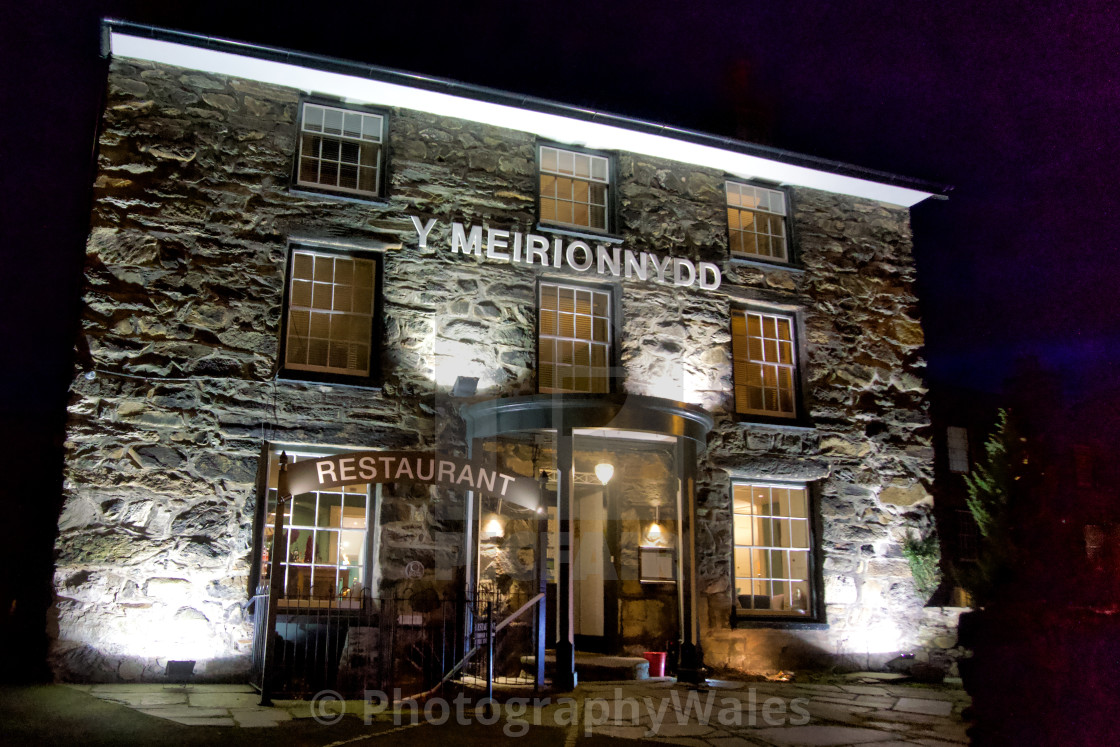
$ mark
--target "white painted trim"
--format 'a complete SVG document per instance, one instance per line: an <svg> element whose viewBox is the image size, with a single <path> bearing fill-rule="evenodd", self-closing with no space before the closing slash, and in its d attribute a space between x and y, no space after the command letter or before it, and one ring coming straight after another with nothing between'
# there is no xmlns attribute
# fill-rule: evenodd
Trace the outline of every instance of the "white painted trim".
<svg viewBox="0 0 1120 747"><path fill-rule="evenodd" d="M285 63L115 32L111 32L111 50L116 56L146 60L200 71L259 81L339 98L355 103L404 108L532 133L548 140L594 149L628 151L715 169L743 179L761 179L909 207L929 197L932 193L851 177L644 132L542 112Z"/></svg>

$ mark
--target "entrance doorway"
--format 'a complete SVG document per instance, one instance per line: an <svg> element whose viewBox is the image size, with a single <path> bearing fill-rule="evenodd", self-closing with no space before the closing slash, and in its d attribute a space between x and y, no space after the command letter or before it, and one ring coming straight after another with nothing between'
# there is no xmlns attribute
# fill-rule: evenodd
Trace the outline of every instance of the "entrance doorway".
<svg viewBox="0 0 1120 747"><path fill-rule="evenodd" d="M617 544L617 523L610 520L607 489L591 486L578 486L575 492L573 532L573 614L576 643L578 649L608 653L616 647L618 636L617 569L615 565L616 552L611 551Z"/></svg>

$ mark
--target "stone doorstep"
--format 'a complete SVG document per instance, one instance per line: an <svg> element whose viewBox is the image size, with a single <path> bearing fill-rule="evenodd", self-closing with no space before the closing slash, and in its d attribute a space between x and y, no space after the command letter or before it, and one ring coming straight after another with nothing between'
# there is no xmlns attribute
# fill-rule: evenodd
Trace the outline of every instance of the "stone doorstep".
<svg viewBox="0 0 1120 747"><path fill-rule="evenodd" d="M576 652L575 665L578 681L582 682L625 681L645 680L649 678L649 662L642 657L613 656ZM545 673L554 675L556 664L556 654L545 654ZM526 655L521 657L522 667L529 671L535 671L536 655Z"/></svg>

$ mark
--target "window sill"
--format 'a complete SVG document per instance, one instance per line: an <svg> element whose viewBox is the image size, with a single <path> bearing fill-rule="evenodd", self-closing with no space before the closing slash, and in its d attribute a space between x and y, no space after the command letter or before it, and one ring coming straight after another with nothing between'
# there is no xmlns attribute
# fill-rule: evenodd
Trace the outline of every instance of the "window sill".
<svg viewBox="0 0 1120 747"><path fill-rule="evenodd" d="M380 393L383 384L372 379L361 379L343 380L343 377L336 377L329 375L317 375L305 376L296 372L282 371L275 376L277 382L352 389L358 389Z"/></svg>
<svg viewBox="0 0 1120 747"><path fill-rule="evenodd" d="M777 269L799 274L807 272L805 267L797 263L786 263L733 255L730 259L732 265L741 265L766 269Z"/></svg>
<svg viewBox="0 0 1120 747"><path fill-rule="evenodd" d="M753 617L734 611L732 611L731 625L733 629L787 629L810 630L826 630L830 628L829 624L813 618L777 616L769 617Z"/></svg>
<svg viewBox="0 0 1120 747"><path fill-rule="evenodd" d="M305 186L290 186L289 194L300 197L325 198L344 202L368 205L388 206L390 202L388 197L382 196L363 196L312 189Z"/></svg>
<svg viewBox="0 0 1120 747"><path fill-rule="evenodd" d="M582 239L586 239L601 243L606 243L621 244L625 240L622 236L610 233L600 233L590 230L579 230L578 228L561 225L544 223L538 222L534 229L537 231L558 234Z"/></svg>
<svg viewBox="0 0 1120 747"><path fill-rule="evenodd" d="M801 432L807 432L815 429L815 425L809 420L802 418L778 418L738 413L734 413L734 420L737 425L744 426L756 425L775 428L779 428Z"/></svg>

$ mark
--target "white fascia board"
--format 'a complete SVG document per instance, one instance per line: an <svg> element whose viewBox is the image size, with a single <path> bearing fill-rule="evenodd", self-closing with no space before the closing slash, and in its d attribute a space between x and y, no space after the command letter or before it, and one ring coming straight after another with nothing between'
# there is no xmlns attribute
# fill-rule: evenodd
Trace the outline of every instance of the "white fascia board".
<svg viewBox="0 0 1120 747"><path fill-rule="evenodd" d="M114 32L110 35L113 55L145 60L201 71L262 82L340 98L350 102L403 108L532 133L546 139L595 149L627 151L711 168L747 179L755 178L909 207L933 195L927 192L843 175L621 127L552 114L280 62Z"/></svg>

